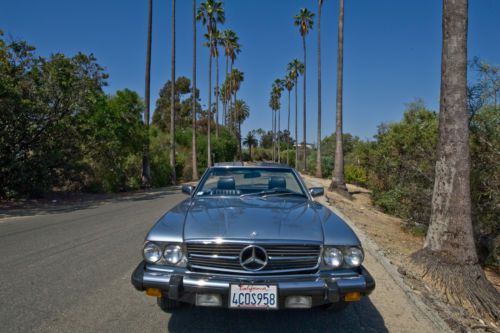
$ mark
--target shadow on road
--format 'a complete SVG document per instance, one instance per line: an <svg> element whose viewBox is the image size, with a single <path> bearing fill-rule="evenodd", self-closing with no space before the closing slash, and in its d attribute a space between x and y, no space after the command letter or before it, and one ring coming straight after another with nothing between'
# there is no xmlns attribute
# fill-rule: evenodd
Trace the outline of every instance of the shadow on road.
<svg viewBox="0 0 500 333"><path fill-rule="evenodd" d="M322 309L266 311L232 310L216 308L184 307L178 310L171 315L168 327L168 332L264 332L357 332L389 332L386 327L383 318L368 297L364 297L360 302L354 303L342 312L338 313Z"/></svg>
<svg viewBox="0 0 500 333"><path fill-rule="evenodd" d="M4 218L29 216L71 212L79 210L94 208L107 203L128 202L132 201L134 202L152 200L160 198L167 195L180 194L180 188L176 187L170 188L166 188L115 194L99 194L77 193L53 195L48 198L40 200L30 200L10 202L6 201L0 202L0 219Z"/></svg>

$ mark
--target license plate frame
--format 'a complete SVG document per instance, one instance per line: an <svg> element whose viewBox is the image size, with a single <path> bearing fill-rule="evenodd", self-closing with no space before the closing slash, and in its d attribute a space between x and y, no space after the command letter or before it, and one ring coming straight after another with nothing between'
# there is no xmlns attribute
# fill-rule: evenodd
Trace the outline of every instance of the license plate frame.
<svg viewBox="0 0 500 333"><path fill-rule="evenodd" d="M230 309L245 309L268 310L279 310L279 297L277 284L230 284L229 297L228 303ZM263 304L258 304L260 300ZM274 295L272 299L272 295Z"/></svg>

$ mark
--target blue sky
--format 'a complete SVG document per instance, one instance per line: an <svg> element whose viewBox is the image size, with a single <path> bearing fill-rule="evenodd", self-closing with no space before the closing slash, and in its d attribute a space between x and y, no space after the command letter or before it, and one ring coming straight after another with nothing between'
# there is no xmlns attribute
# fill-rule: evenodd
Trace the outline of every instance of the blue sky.
<svg viewBox="0 0 500 333"><path fill-rule="evenodd" d="M346 0L345 11L344 116L344 130L365 139L373 137L380 123L400 120L406 103L421 97L431 109L438 110L441 40L441 1L435 0ZM0 27L8 36L29 41L44 56L58 51L70 55L80 51L94 54L110 75L108 92L129 88L143 95L147 15L147 1L99 0L17 0L3 1L0 13ZM224 0L227 20L225 26L236 31L244 47L235 65L246 74L239 96L251 107L251 117L243 124L243 132L259 127L271 129L271 112L268 106L269 93L274 79L285 75L286 64L294 58L302 59L302 46L300 37L292 17L304 6L317 13L317 0ZM469 0L469 57L478 56L491 63L500 64L500 0ZM325 0L322 11L323 137L334 131L338 0ZM154 17L152 79L152 105L156 99L160 88L170 76L170 48L171 2L167 0L155 0ZM191 0L177 0L177 75L191 76L192 53ZM317 107L317 33L315 27L307 38L308 66L307 98L308 120L307 138L312 142L316 141ZM208 50L201 46L202 26L198 23L198 86L201 90L202 103L206 104L208 80ZM285 113L287 104L284 97L282 103ZM299 106L303 97L299 93ZM225 62L221 61L221 73ZM299 120L299 138L301 126Z"/></svg>

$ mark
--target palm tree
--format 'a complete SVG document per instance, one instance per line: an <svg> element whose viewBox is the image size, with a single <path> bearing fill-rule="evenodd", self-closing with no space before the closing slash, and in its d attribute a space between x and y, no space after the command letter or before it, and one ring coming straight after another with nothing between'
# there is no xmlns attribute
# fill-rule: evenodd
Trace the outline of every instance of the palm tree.
<svg viewBox="0 0 500 333"><path fill-rule="evenodd" d="M207 0L201 4L199 8L198 7L197 19L202 21L202 22L207 28L207 32L210 40L208 44L209 48L209 84L208 88L209 94L208 94L207 129L207 162L209 167L212 163L211 152L211 111L212 105L211 101L212 91L212 41L213 35L217 28L217 23L224 23L225 19L225 14L222 2L211 0Z"/></svg>
<svg viewBox="0 0 500 333"><path fill-rule="evenodd" d="M344 167L343 144L343 123L342 119L343 115L343 55L344 21L344 1L340 0L339 3L338 40L337 74L336 110L336 147L335 156L334 175L330 186L330 190L336 190L348 196L348 193L344 177Z"/></svg>
<svg viewBox="0 0 500 333"><path fill-rule="evenodd" d="M299 32L302 38L303 44L304 61L303 62L304 66L303 81L303 145L303 171L307 170L307 160L306 137L306 36L313 27L313 21L314 13L310 12L307 8L303 8L299 10L299 14L294 17L294 24L299 27Z"/></svg>
<svg viewBox="0 0 500 333"><path fill-rule="evenodd" d="M145 144L143 150L142 176L142 180L143 186L149 186L151 177L150 176L149 148L149 137L150 115L150 84L151 62L152 36L152 26L153 0L149 0L148 5L148 25L147 48L146 62L145 85L145 103L144 122L146 129L147 135Z"/></svg>
<svg viewBox="0 0 500 333"><path fill-rule="evenodd" d="M196 0L193 0L193 72L192 79L193 83L192 92L192 179L194 180L198 179L197 159L196 150L196 109L197 105L196 94Z"/></svg>
<svg viewBox="0 0 500 333"><path fill-rule="evenodd" d="M317 145L316 166L316 177L322 177L321 162L321 105L321 45L321 28L320 30L321 22L321 11L323 0L318 0L318 11L317 28L318 36L317 34L318 42L318 49L317 53L318 63L318 109L317 132Z"/></svg>
<svg viewBox="0 0 500 333"><path fill-rule="evenodd" d="M230 74L231 91L234 97L234 100L232 110L236 112L235 104L237 100L237 92L239 91L241 84L244 80L244 73L235 68L233 68ZM241 133L239 129L240 122L239 124L238 119L238 118L234 112L233 113L234 128L236 129L236 125L238 125L237 134L237 135L239 142L239 149L240 159L241 157Z"/></svg>
<svg viewBox="0 0 500 333"><path fill-rule="evenodd" d="M175 147L175 0L172 0L172 46L171 69L171 79L172 85L170 107L171 105L170 120L170 141L171 145L170 154L170 165L172 169L172 184L176 184L176 175L175 168L176 164Z"/></svg>
<svg viewBox="0 0 500 333"><path fill-rule="evenodd" d="M226 57L225 76L226 77L225 82L229 82L226 87L230 92L231 88L231 82L227 80L229 73L229 59L231 59L231 71L236 58L236 54L240 52L240 45L238 42L239 39L235 32L230 29L225 29L220 35L220 43L223 45ZM226 108L224 112L227 117L227 103L224 108ZM227 101L230 102L230 99Z"/></svg>
<svg viewBox="0 0 500 333"><path fill-rule="evenodd" d="M273 92L274 92L277 99L277 112L278 120L276 124L277 128L276 135L277 143L278 163L280 163L281 162L280 157L280 114L281 104L280 99L281 101L281 94L283 90L284 81L280 79L276 79L273 84Z"/></svg>
<svg viewBox="0 0 500 333"><path fill-rule="evenodd" d="M220 94L219 85L219 59L218 44L220 40L220 33L218 30L214 30L212 38L210 38L209 34L205 34L205 38L208 40L203 44L208 47L211 41L211 45L210 50L212 53L212 57L215 57L216 65L216 85L214 90L214 94L216 98L215 109L216 109L215 113L215 117L216 137L217 139L219 136L219 125L218 127L219 119L219 98Z"/></svg>
<svg viewBox="0 0 500 333"><path fill-rule="evenodd" d="M247 118L248 118L250 110L248 105L242 100L237 99L234 101L233 108L233 113L236 121L238 125L238 129L239 151L239 156L241 162L242 160L242 146L241 127L241 123Z"/></svg>
<svg viewBox="0 0 500 333"><path fill-rule="evenodd" d="M295 168L298 168L298 111L298 79L299 75L304 74L304 64L299 61L298 59L294 59L288 64L287 69L289 72L290 77L294 80L295 94L295 138L296 142L295 147Z"/></svg>
<svg viewBox="0 0 500 333"><path fill-rule="evenodd" d="M423 280L447 295L447 299L454 305L464 306L464 304L479 317L487 318L496 323L500 317L500 294L487 280L479 264L475 246L471 216L470 177L470 157L467 100L467 48L468 0L443 0L443 7L440 108L435 182L432 199L430 224L426 237L423 249L413 255L414 261L421 266Z"/></svg>
<svg viewBox="0 0 500 333"><path fill-rule="evenodd" d="M258 143L258 142L253 133L251 132L253 131L249 131L243 142L243 144L249 147L249 156L251 161L253 161L252 152L252 146L256 146Z"/></svg>
<svg viewBox="0 0 500 333"><path fill-rule="evenodd" d="M287 130L288 134L287 139L287 148L286 161L287 165L289 165L289 161L290 137L290 100L291 91L293 88L295 84L294 85L294 80L291 75L292 74L288 73L285 78L285 82L284 85L288 92L288 121Z"/></svg>
<svg viewBox="0 0 500 333"><path fill-rule="evenodd" d="M279 99L277 98L276 91L274 88L274 84L273 84L269 101L269 106L271 109L272 113L272 159L274 163L276 159L275 157L276 153L275 145L276 131L276 112L279 108Z"/></svg>

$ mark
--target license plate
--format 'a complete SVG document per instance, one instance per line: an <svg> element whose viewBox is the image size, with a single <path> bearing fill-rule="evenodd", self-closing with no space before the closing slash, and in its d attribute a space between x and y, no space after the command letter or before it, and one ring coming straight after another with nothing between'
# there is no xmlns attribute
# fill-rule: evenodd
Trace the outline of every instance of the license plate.
<svg viewBox="0 0 500 333"><path fill-rule="evenodd" d="M242 284L240 285L232 284L230 290L230 297L229 302L230 308L238 308L261 309L278 309L278 302L277 285L254 285Z"/></svg>

